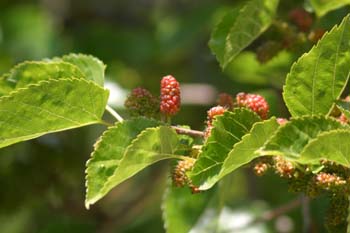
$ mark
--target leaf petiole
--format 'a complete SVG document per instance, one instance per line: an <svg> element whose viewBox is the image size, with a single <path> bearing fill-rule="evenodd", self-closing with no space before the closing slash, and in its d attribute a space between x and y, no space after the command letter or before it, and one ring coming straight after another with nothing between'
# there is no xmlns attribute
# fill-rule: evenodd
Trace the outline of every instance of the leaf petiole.
<svg viewBox="0 0 350 233"><path fill-rule="evenodd" d="M123 120L123 118L112 108L108 105L106 105L106 110L114 117L120 122L124 121Z"/></svg>
<svg viewBox="0 0 350 233"><path fill-rule="evenodd" d="M100 124L104 125L108 127L112 126L114 125L106 121L102 120L101 119Z"/></svg>

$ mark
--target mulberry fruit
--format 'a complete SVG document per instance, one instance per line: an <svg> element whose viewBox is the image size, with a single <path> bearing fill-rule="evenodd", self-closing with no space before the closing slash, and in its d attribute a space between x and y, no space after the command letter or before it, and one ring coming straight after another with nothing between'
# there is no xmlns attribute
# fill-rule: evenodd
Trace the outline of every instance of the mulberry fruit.
<svg viewBox="0 0 350 233"><path fill-rule="evenodd" d="M204 137L207 138L210 136L210 133L213 127L212 122L214 120L215 116L222 115L227 109L221 106L217 106L213 107L207 111L207 126L204 133Z"/></svg>
<svg viewBox="0 0 350 233"><path fill-rule="evenodd" d="M241 92L242 93L238 93L236 97L237 105L240 107L245 107L250 109L255 112L263 119L267 119L268 114L269 110L269 106L267 102L261 95L245 93Z"/></svg>
<svg viewBox="0 0 350 233"><path fill-rule="evenodd" d="M131 93L128 96L125 102L124 101L124 105L129 112L131 116L140 116L153 117L155 118L159 112L159 99L151 94L148 90L147 90L143 88L140 87L133 89Z"/></svg>
<svg viewBox="0 0 350 233"><path fill-rule="evenodd" d="M187 176L186 172L190 171L192 169L195 162L195 159L189 157L185 159L180 161L179 160L173 171L172 177L173 183L176 187L184 187L186 184L190 188L192 193L195 194L200 192L199 188L193 184L189 177Z"/></svg>
<svg viewBox="0 0 350 233"><path fill-rule="evenodd" d="M173 76L169 75L164 77L163 77L161 81L161 96L160 111L167 116L172 116L176 114L180 109L180 101L181 103L180 96L180 87L179 83Z"/></svg>

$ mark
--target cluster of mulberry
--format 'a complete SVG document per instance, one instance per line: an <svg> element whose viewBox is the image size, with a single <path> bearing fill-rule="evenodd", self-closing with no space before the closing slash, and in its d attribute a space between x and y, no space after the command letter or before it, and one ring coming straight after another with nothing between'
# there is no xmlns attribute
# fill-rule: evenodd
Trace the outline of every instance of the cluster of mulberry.
<svg viewBox="0 0 350 233"><path fill-rule="evenodd" d="M291 161L286 160L280 156L275 156L273 157L274 163L274 167L276 171L276 173L280 175L281 177L290 178L292 177L295 171L295 167Z"/></svg>
<svg viewBox="0 0 350 233"><path fill-rule="evenodd" d="M294 176L295 170L296 172L295 167L291 161L286 160L280 156L275 156L271 157L267 156L266 157L262 157L258 158L256 163L253 165L253 169L254 173L258 176L262 176L263 175L270 169L274 170L274 171L282 177L287 178L291 178Z"/></svg>
<svg viewBox="0 0 350 233"><path fill-rule="evenodd" d="M191 158L192 157L188 157L184 159L177 162L177 164L174 168L172 174L172 178L173 184L177 187L183 187L187 185L191 189L192 193L198 193L199 191L198 187L197 187L193 185L191 180L188 177L186 173L186 172L191 171L195 162L195 159Z"/></svg>
<svg viewBox="0 0 350 233"><path fill-rule="evenodd" d="M341 177L335 174L331 174L323 172L320 173L315 176L316 183L317 185L327 190L341 186L346 184L346 181Z"/></svg>
<svg viewBox="0 0 350 233"><path fill-rule="evenodd" d="M269 168L270 167L269 164L261 161L257 163L256 163L253 168L254 172L257 176L261 176L265 174Z"/></svg>
<svg viewBox="0 0 350 233"><path fill-rule="evenodd" d="M160 99L152 95L149 91L145 89L140 87L133 89L129 95L124 103L124 105L129 112L131 116L144 116L153 118L157 118L159 112L166 116L172 116L176 114L180 109L180 102L181 104L180 95L180 86L178 82L173 76L169 75L162 78L161 82L160 95Z"/></svg>
<svg viewBox="0 0 350 233"><path fill-rule="evenodd" d="M242 92L237 94L236 99L237 105L240 107L245 107L250 109L255 112L263 119L267 119L269 110L269 106L267 102L261 95L245 93Z"/></svg>
<svg viewBox="0 0 350 233"><path fill-rule="evenodd" d="M206 123L207 123L206 129L204 133L205 133L205 138L208 138L210 135L211 131L213 127L212 123L214 119L216 116L224 114L225 111L227 111L227 109L219 105L214 107L213 107L207 111L207 119Z"/></svg>
<svg viewBox="0 0 350 233"><path fill-rule="evenodd" d="M180 109L180 105L181 101L180 96L180 87L179 83L173 76L169 75L164 77L163 77L161 81L161 98L160 109L161 113L162 113L167 116L172 116L176 114Z"/></svg>
<svg viewBox="0 0 350 233"><path fill-rule="evenodd" d="M204 132L204 137L207 138L209 137L213 126L212 122L216 116L221 115L226 111L229 111L236 107L248 108L256 113L263 119L267 119L268 114L269 110L269 106L266 100L261 95L245 93L241 93L237 94L235 103L233 100L232 96L226 93L221 93L217 101L218 105L211 108L207 111L207 115L206 128Z"/></svg>
<svg viewBox="0 0 350 233"><path fill-rule="evenodd" d="M127 98L124 104L126 108L129 112L131 116L144 116L154 118L156 117L159 111L159 99L154 96L147 90L143 88L139 87L132 90L132 91Z"/></svg>

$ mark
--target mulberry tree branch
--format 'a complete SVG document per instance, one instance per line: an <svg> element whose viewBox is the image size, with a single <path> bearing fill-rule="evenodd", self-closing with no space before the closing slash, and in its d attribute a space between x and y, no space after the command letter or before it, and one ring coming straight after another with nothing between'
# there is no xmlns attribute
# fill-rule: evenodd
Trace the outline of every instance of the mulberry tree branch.
<svg viewBox="0 0 350 233"><path fill-rule="evenodd" d="M194 130L183 128L176 126L172 126L173 130L174 128L175 130L178 134L182 134L191 136L196 137L204 137L204 133L201 131Z"/></svg>

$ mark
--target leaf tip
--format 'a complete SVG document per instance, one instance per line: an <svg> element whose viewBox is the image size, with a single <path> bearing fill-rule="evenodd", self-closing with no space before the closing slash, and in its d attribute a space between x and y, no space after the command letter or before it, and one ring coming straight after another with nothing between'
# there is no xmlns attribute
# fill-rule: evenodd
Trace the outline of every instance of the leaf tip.
<svg viewBox="0 0 350 233"><path fill-rule="evenodd" d="M85 207L88 211L90 208L90 203L87 201L85 201Z"/></svg>

